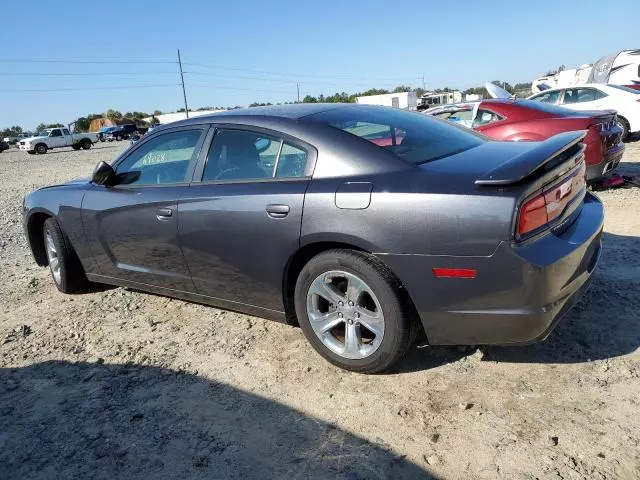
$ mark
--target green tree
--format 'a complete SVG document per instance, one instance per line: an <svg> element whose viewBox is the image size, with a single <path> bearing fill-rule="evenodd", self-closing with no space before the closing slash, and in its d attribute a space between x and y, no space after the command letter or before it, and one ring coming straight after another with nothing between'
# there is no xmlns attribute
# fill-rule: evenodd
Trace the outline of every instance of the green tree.
<svg viewBox="0 0 640 480"><path fill-rule="evenodd" d="M396 87L395 87L392 92L392 93L396 93L409 92L413 90L412 87L405 85L401 85Z"/></svg>
<svg viewBox="0 0 640 480"><path fill-rule="evenodd" d="M87 117L78 117L80 118L76 119L74 124L73 131L77 133L81 132L85 132L89 130L91 122Z"/></svg>
<svg viewBox="0 0 640 480"><path fill-rule="evenodd" d="M39 132L46 129L51 128L62 128L65 126L61 123L57 123L47 124L41 123L36 127L36 131Z"/></svg>
<svg viewBox="0 0 640 480"><path fill-rule="evenodd" d="M155 117L155 116L162 115L163 113L162 111L158 110L154 110L152 115Z"/></svg>
<svg viewBox="0 0 640 480"><path fill-rule="evenodd" d="M18 135L23 132L23 131L22 127L16 125L8 128L3 129L5 130L0 131L0 139L6 137L14 137Z"/></svg>
<svg viewBox="0 0 640 480"><path fill-rule="evenodd" d="M118 123L122 118L122 113L116 110L113 109L109 109L106 111L104 116L112 122L114 123Z"/></svg>

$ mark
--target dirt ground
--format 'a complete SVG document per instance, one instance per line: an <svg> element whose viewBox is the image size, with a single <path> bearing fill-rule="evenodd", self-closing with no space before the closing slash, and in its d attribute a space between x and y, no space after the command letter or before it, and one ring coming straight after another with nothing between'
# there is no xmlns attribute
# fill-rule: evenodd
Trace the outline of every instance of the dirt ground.
<svg viewBox="0 0 640 480"><path fill-rule="evenodd" d="M607 207L603 257L591 290L544 343L521 348L414 348L391 374L368 376L342 371L329 365L309 347L299 329L243 315L119 288L107 288L69 297L57 292L47 270L36 266L29 253L21 228L21 197L36 187L90 174L98 160L112 160L124 145L101 144L87 152L57 151L34 157L14 150L0 153L0 478L243 478L279 478L605 479L640 479L640 188L620 189L598 193ZM628 144L621 171L640 176L640 141Z"/></svg>

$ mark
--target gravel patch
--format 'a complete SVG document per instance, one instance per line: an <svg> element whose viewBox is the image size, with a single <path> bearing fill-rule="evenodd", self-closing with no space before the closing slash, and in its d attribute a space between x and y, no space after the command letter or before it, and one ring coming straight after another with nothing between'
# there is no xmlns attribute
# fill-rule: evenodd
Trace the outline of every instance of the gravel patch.
<svg viewBox="0 0 640 480"><path fill-rule="evenodd" d="M126 147L125 143L98 144L89 151L57 150L40 157L13 150L0 153L0 453L2 478L356 478L599 479L640 478L640 192L639 187L598 193L606 207L603 258L592 287L546 342L522 348L414 348L390 375L365 376L337 370L313 352L298 329L244 315L119 288L107 288L69 297L57 292L46 269L34 265L20 225L22 196L40 186L88 175L99 160L111 161ZM628 143L621 172L640 176L640 141Z"/></svg>

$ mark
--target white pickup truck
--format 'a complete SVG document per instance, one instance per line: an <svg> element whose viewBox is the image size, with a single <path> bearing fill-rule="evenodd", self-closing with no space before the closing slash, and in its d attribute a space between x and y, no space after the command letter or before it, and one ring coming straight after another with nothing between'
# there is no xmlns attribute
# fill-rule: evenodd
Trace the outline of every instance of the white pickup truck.
<svg viewBox="0 0 640 480"><path fill-rule="evenodd" d="M97 133L71 133L69 128L62 127L58 128L51 128L43 130L32 137L21 139L18 144L18 148L31 154L44 154L49 150L56 148L67 147L71 147L75 150L83 149L88 150L98 140Z"/></svg>

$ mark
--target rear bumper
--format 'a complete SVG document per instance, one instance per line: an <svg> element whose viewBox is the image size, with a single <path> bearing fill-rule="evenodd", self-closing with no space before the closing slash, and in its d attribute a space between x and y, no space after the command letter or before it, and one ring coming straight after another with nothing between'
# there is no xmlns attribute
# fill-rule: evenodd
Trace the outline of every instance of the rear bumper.
<svg viewBox="0 0 640 480"><path fill-rule="evenodd" d="M587 289L600 257L601 246L600 239L604 217L602 202L588 193L582 210L572 225L560 234L550 234L529 244L514 246L502 242L489 257L459 257L416 255L380 255L381 259L396 273L407 289L422 321L429 343L436 345L492 344L497 345L525 344L546 338L559 320L577 301ZM475 279L449 278L434 278L432 268L452 268L475 269L477 274Z"/></svg>
<svg viewBox="0 0 640 480"><path fill-rule="evenodd" d="M623 143L619 143L619 144L609 149L603 157L602 161L596 164L587 165L586 172L587 181L593 181L601 178L615 169L623 157L625 147Z"/></svg>

